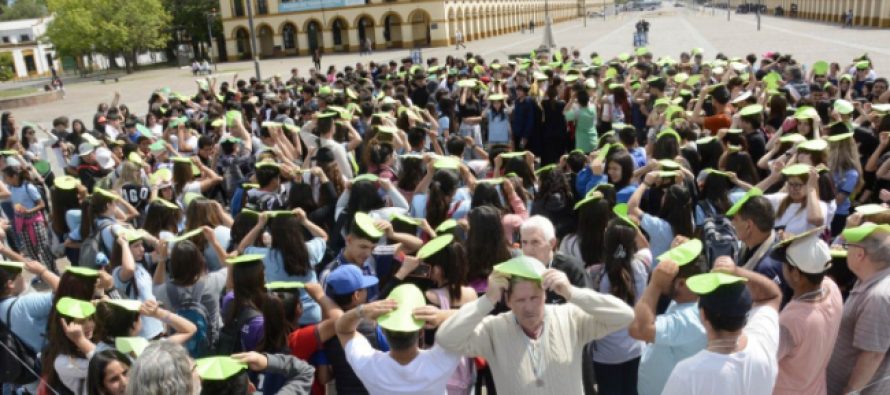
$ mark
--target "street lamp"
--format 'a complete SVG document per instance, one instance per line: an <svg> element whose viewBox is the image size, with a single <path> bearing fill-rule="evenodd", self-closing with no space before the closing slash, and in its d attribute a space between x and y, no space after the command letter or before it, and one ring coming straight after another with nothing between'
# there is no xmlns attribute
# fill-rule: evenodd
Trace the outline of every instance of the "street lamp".
<svg viewBox="0 0 890 395"><path fill-rule="evenodd" d="M545 27L542 45L542 47L550 49L556 47L553 37L551 20L549 14L549 1L545 0Z"/></svg>
<svg viewBox="0 0 890 395"><path fill-rule="evenodd" d="M219 15L214 7L211 12L207 13L208 41L208 58L210 62L214 64L214 71L218 71L218 61L213 61L213 57L212 50L213 46L212 21Z"/></svg>
<svg viewBox="0 0 890 395"><path fill-rule="evenodd" d="M249 34L251 39L252 51L253 60L255 68L256 78L258 81L262 81L261 77L257 42L255 32L253 15L252 0L248 0L247 2L248 25L249 29Z"/></svg>
<svg viewBox="0 0 890 395"><path fill-rule="evenodd" d="M731 9L731 0L727 0L727 4L726 2L727 8L727 21L731 20L730 19Z"/></svg>

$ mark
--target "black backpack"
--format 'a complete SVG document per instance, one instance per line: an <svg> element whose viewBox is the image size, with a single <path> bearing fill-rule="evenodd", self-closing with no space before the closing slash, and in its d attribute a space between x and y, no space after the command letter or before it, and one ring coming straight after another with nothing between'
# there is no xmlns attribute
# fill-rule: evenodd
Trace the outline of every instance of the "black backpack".
<svg viewBox="0 0 890 395"><path fill-rule="evenodd" d="M40 361L35 351L30 349L19 337L12 332L11 328L7 326L10 321L12 309L19 299L15 298L9 306L7 311L5 324L0 319L0 383L5 383L21 385L31 383L38 380L41 369Z"/></svg>
<svg viewBox="0 0 890 395"><path fill-rule="evenodd" d="M244 351L242 346L241 337L241 328L255 318L263 315L253 308L247 308L240 311L234 322L224 326L220 332L219 341L215 350L215 355L229 355Z"/></svg>
<svg viewBox="0 0 890 395"><path fill-rule="evenodd" d="M712 205L705 201L700 201L698 205L704 213L705 217L701 230L701 238L703 245L703 251L708 263L708 268L713 267L713 263L718 257L723 256L736 257L741 248L739 240L730 219L724 215L716 212Z"/></svg>

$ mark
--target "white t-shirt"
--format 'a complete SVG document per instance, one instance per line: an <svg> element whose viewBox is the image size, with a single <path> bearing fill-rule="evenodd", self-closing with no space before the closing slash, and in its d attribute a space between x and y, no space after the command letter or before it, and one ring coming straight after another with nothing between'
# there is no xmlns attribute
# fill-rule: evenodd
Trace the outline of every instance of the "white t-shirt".
<svg viewBox="0 0 890 395"><path fill-rule="evenodd" d="M787 194L781 192L764 196L770 201L777 216L775 223L776 227L784 226L785 233L795 235L802 233L810 229L817 227L808 223L807 218L807 209L802 207L800 203L790 203L782 215L778 217L778 210L783 200ZM828 205L824 202L819 202L823 215L824 223L819 225L820 226L830 221Z"/></svg>
<svg viewBox="0 0 890 395"><path fill-rule="evenodd" d="M721 354L703 350L691 357L678 363L672 372L661 395L710 395L714 394L727 395L772 394L774 385L778 372L778 363L776 358L780 334L778 312L770 307L761 306L751 310L744 332L747 336L747 344L744 350L731 354Z"/></svg>
<svg viewBox="0 0 890 395"><path fill-rule="evenodd" d="M347 343L344 351L347 359L356 374L371 395L382 394L441 395L446 395L446 385L449 379L456 369L460 360L460 356L448 352L437 345L429 350L420 350L419 354L407 365L402 365L385 353L373 348L364 336L356 336Z"/></svg>

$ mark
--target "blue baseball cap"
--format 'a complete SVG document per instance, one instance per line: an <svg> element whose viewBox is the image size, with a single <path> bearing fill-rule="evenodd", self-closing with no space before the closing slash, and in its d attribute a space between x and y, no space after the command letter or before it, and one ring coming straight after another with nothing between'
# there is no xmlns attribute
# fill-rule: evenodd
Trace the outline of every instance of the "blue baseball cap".
<svg viewBox="0 0 890 395"><path fill-rule="evenodd" d="M338 267L329 273L326 281L328 294L341 295L350 294L358 290L370 287L378 284L378 277L364 275L358 267L352 264L343 264Z"/></svg>

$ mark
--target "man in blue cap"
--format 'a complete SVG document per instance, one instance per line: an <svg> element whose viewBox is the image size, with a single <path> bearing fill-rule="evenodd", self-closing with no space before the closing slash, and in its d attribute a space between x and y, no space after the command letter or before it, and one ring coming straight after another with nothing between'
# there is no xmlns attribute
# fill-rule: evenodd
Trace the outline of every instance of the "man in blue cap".
<svg viewBox="0 0 890 395"><path fill-rule="evenodd" d="M337 267L328 274L326 280L326 292L343 311L347 312L367 302L369 289L379 284L376 276L364 275L358 266L350 264L345 264ZM332 368L337 394L367 393L366 389L349 364L340 341L336 337L325 342L324 347L328 362ZM385 352L389 351L389 346L382 332L374 320L368 320L362 319L355 330L365 337L373 348Z"/></svg>

